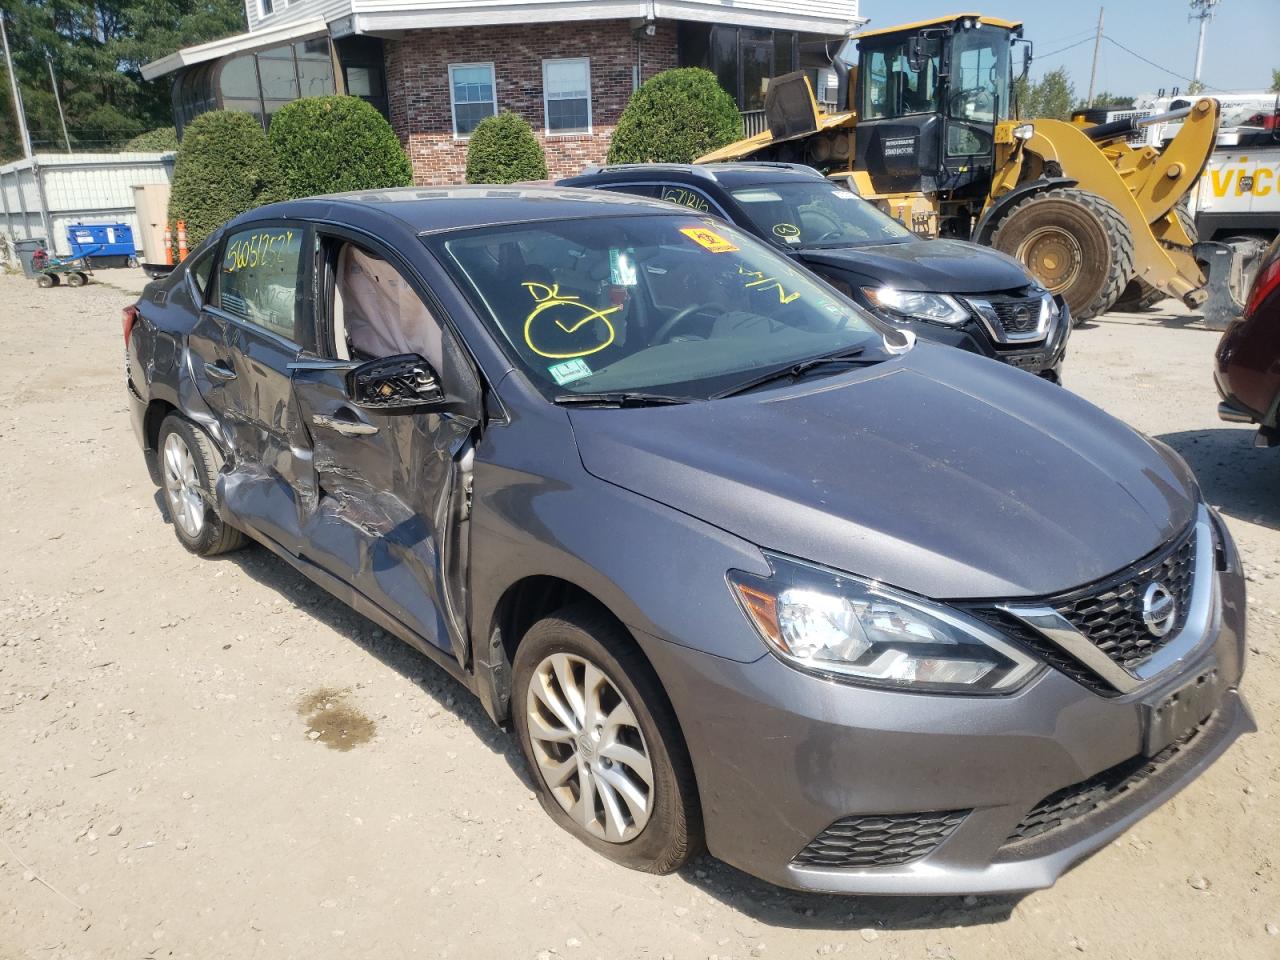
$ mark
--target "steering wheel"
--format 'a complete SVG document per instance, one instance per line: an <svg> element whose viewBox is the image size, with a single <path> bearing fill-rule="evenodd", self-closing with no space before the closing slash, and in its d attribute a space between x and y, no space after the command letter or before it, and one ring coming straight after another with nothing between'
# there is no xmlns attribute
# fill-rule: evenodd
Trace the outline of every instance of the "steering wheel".
<svg viewBox="0 0 1280 960"><path fill-rule="evenodd" d="M705 310L714 309L715 304L700 302L691 304L679 310L662 324L653 336L653 343L657 344L669 341L675 329L691 317Z"/></svg>
<svg viewBox="0 0 1280 960"><path fill-rule="evenodd" d="M968 115L961 110L966 97L973 95L975 109L992 106L993 102L991 91L985 87L963 88L952 95L949 102L950 111L953 116Z"/></svg>

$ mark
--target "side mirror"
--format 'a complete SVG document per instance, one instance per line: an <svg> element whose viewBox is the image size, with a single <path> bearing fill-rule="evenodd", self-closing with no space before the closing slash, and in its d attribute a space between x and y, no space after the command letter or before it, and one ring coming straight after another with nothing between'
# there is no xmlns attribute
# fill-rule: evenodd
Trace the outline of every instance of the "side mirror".
<svg viewBox="0 0 1280 960"><path fill-rule="evenodd" d="M352 403L363 408L378 410L410 409L437 406L446 400L438 373L425 358L416 354L405 354L370 361L352 370L348 376L348 395Z"/></svg>
<svg viewBox="0 0 1280 960"><path fill-rule="evenodd" d="M922 38L918 35L913 35L907 39L906 50L906 57L908 66L912 72L918 72L923 68L925 57L923 47Z"/></svg>

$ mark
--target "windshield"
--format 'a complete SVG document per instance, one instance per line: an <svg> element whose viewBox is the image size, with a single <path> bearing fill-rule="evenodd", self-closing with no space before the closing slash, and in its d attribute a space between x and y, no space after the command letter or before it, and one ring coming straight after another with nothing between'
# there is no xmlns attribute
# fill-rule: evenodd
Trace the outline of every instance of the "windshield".
<svg viewBox="0 0 1280 960"><path fill-rule="evenodd" d="M860 244L898 242L910 239L913 235L907 228L849 190L823 181L806 179L799 182L765 184L733 190L732 195L754 225L766 235L792 247L836 247Z"/></svg>
<svg viewBox="0 0 1280 960"><path fill-rule="evenodd" d="M506 345L509 353L545 395L635 391L705 399L765 370L837 352L862 348L871 361L886 356L882 330L865 312L767 246L720 221L708 218L658 215L540 222L470 231L429 241Z"/></svg>

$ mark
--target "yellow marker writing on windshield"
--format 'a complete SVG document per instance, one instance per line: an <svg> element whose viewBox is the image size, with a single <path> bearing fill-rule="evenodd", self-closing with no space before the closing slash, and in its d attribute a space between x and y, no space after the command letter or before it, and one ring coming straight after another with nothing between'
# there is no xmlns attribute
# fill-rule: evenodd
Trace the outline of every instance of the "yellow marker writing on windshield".
<svg viewBox="0 0 1280 960"><path fill-rule="evenodd" d="M524 337L527 345L535 354L552 359L573 359L599 352L612 344L616 337L616 331L608 316L622 309L622 305L601 309L582 302L578 297L560 294L558 283L550 285L526 281L523 285L538 304L527 316L524 327ZM594 320L605 325L607 335L603 342L583 349L566 352L553 352L538 346L535 342L535 323L541 317L553 320L554 326L567 335L572 335ZM556 317L549 316L551 311L558 311L560 315ZM543 339L545 335L539 330L537 339Z"/></svg>

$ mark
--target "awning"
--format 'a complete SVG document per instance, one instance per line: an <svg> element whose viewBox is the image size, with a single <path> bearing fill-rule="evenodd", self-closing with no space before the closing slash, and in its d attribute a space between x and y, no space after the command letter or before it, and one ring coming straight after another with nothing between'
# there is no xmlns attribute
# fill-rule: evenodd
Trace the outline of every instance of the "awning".
<svg viewBox="0 0 1280 960"><path fill-rule="evenodd" d="M290 41L327 33L327 24L323 18L312 18L275 27L237 35L182 49L165 57L142 66L141 73L144 79L151 80L192 65L221 58L233 54L266 48Z"/></svg>

